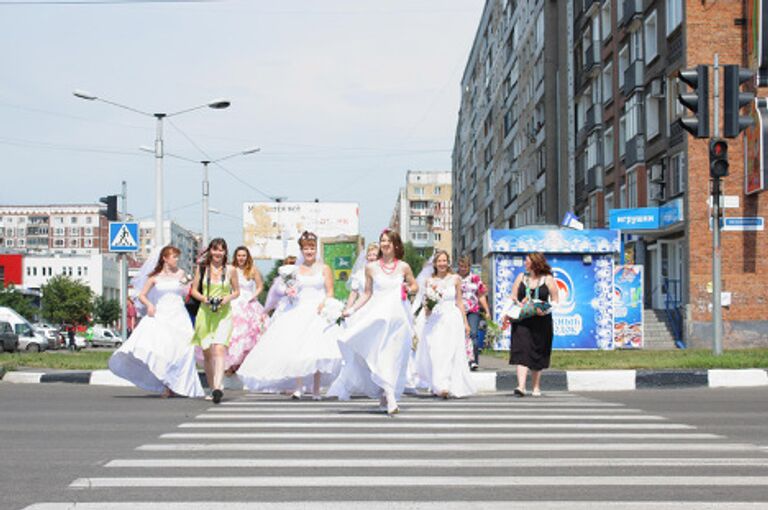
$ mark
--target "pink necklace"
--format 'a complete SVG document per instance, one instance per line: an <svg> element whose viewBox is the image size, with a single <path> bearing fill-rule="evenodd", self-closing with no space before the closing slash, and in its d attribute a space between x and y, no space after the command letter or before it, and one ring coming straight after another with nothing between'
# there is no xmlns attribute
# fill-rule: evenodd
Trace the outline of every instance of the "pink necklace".
<svg viewBox="0 0 768 510"><path fill-rule="evenodd" d="M381 259L379 260L379 264L382 270L385 274L392 274L395 272L397 265L398 261L399 260L395 258L390 264L385 264L383 260Z"/></svg>

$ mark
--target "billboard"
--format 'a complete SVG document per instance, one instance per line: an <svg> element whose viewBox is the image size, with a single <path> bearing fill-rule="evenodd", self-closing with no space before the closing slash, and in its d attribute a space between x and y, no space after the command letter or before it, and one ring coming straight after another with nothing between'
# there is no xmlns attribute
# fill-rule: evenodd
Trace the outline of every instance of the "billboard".
<svg viewBox="0 0 768 510"><path fill-rule="evenodd" d="M323 257L326 265L330 267L333 274L334 282L334 297L345 302L349 295L347 284L351 276L352 269L357 257L357 242L323 242Z"/></svg>
<svg viewBox="0 0 768 510"><path fill-rule="evenodd" d="M592 264L585 264L580 256L565 254L547 254L547 260L551 267L559 292L559 302L553 306L552 312L554 332L553 349L613 349L613 263L611 255L593 255ZM500 323L502 309L511 293L512 285L517 275L524 271L523 255L500 253L494 255L494 321ZM494 349L508 349L510 340L508 329Z"/></svg>
<svg viewBox="0 0 768 510"><path fill-rule="evenodd" d="M642 265L616 265L614 269L614 340L615 348L642 348L644 343L643 318L643 286L644 278Z"/></svg>
<svg viewBox="0 0 768 510"><path fill-rule="evenodd" d="M303 231L311 231L321 238L344 236L357 236L359 232L359 208L357 203L280 202L248 202L243 204L243 231L244 243L250 250L254 259L281 259L289 255L298 255L300 250L297 241Z"/></svg>

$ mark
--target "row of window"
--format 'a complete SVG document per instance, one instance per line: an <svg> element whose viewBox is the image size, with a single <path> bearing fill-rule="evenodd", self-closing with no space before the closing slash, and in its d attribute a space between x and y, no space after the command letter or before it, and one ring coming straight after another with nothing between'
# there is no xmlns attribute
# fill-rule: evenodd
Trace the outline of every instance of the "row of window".
<svg viewBox="0 0 768 510"><path fill-rule="evenodd" d="M88 276L88 266L78 266L74 268L71 266L64 266L59 269L59 274L67 276L74 276L75 274L80 277L83 276ZM53 269L48 265L47 267L40 267L40 276L53 276ZM28 266L26 269L26 276L38 276L38 267L34 266Z"/></svg>
<svg viewBox="0 0 768 510"><path fill-rule="evenodd" d="M441 233L433 232L435 233L425 232L412 232L410 237L412 241L429 241L431 236L433 241L441 241L441 237L442 237Z"/></svg>
<svg viewBox="0 0 768 510"><path fill-rule="evenodd" d="M414 186L412 189L414 196L426 196L429 192L429 188L425 186ZM432 194L436 195L440 195L442 192L442 186L434 186L432 189Z"/></svg>
<svg viewBox="0 0 768 510"><path fill-rule="evenodd" d="M47 223L49 217L43 216L30 216L29 218L27 216L6 216L4 217L0 217L0 223L9 224L15 223L22 224L27 223L28 218L29 222L37 224L42 223ZM92 224L96 222L97 216L72 216L68 217L69 221L67 223L67 217L57 216L51 219L52 223L55 224L62 225L66 223L73 225L82 223L87 224Z"/></svg>

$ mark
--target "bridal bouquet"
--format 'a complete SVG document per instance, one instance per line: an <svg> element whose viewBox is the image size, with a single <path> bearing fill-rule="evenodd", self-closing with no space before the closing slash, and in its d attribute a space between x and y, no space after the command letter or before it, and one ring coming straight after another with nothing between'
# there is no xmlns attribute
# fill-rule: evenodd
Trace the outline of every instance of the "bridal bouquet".
<svg viewBox="0 0 768 510"><path fill-rule="evenodd" d="M342 314L346 306L340 301L336 299L327 298L320 314L329 324L334 323L341 326L345 320Z"/></svg>
<svg viewBox="0 0 768 510"><path fill-rule="evenodd" d="M284 265L278 268L278 274L285 285L285 294L292 304L298 293L296 276L298 268L296 265L287 264L289 265Z"/></svg>
<svg viewBox="0 0 768 510"><path fill-rule="evenodd" d="M442 297L442 293L435 284L431 284L426 287L424 295L424 306L428 309L426 310L432 311L437 304L441 301Z"/></svg>

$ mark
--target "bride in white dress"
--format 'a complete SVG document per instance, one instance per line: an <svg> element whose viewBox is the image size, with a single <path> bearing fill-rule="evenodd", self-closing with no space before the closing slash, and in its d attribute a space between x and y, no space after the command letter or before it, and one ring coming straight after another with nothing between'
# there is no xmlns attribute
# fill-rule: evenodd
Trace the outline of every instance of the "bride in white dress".
<svg viewBox="0 0 768 510"><path fill-rule="evenodd" d="M367 264L365 290L362 297L352 308L345 310L344 315L353 317L338 343L345 361L338 378L331 386L327 395L337 397L341 400L349 399L352 394L363 394L373 398L380 398L382 406L386 406L387 413L391 415L398 412L397 399L403 392L406 382L406 370L414 333L409 312L403 303L406 299L406 292L415 293L418 288L409 265L401 260L405 251L399 234L386 229L380 236L380 260Z"/></svg>
<svg viewBox="0 0 768 510"><path fill-rule="evenodd" d="M450 272L450 261L447 252L438 249L434 256L434 275L427 280L423 300L426 317L415 358L415 363L420 387L427 388L434 394L446 399L450 396L459 398L474 394L475 390L470 379L470 373L465 346L465 339L469 332L469 325L466 318L461 291L461 278ZM434 307L430 310L427 304L428 299L437 297Z"/></svg>
<svg viewBox="0 0 768 510"><path fill-rule="evenodd" d="M330 267L316 260L317 240L316 235L305 231L299 240L304 260L296 266L295 279L289 286L294 286L296 293L286 292L285 303L275 315L267 330L245 359L237 373L247 390L274 392L295 390L291 397L299 400L303 390L312 386L314 399L320 399L320 389L334 380L340 370L341 356L336 342L342 331L338 325L330 323L320 315L326 299L333 297L333 279Z"/></svg>
<svg viewBox="0 0 768 510"><path fill-rule="evenodd" d="M166 246L162 250L153 271L147 273L143 267L139 279L133 281L136 286L145 278L139 298L140 302L146 307L146 316L141 320L128 339L110 358L108 364L110 370L118 376L145 390L160 392L165 397L175 394L190 397L203 397L204 393L195 364L194 349L189 343L194 331L184 301L188 288L185 273L177 268L180 251L176 247Z"/></svg>

